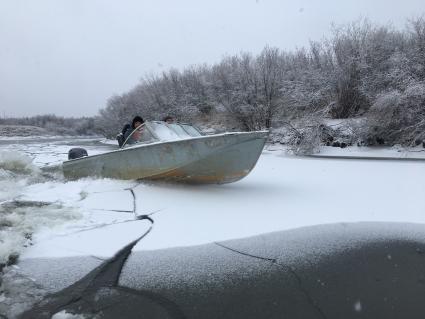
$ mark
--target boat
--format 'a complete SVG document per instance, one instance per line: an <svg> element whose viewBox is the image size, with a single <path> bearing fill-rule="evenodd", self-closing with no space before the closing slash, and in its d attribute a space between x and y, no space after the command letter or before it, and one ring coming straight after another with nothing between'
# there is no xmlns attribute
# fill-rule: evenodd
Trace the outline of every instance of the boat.
<svg viewBox="0 0 425 319"><path fill-rule="evenodd" d="M235 182L248 175L255 166L264 147L269 131L239 132L229 132L220 134L206 135L192 125L179 123L168 123L156 121L150 121L143 124L134 130L119 149L105 153L88 156L83 151L82 157L72 158L63 162L62 167L64 176L69 179L75 179L92 176L121 179L145 179L207 184L218 184Z"/></svg>

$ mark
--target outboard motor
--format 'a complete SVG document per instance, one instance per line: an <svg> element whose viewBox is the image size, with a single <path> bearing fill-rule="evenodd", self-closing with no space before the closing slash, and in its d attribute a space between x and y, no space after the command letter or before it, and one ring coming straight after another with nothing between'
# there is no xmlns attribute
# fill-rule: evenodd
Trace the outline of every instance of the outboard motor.
<svg viewBox="0 0 425 319"><path fill-rule="evenodd" d="M68 155L68 160L80 158L88 155L87 151L83 148L73 148L69 150Z"/></svg>

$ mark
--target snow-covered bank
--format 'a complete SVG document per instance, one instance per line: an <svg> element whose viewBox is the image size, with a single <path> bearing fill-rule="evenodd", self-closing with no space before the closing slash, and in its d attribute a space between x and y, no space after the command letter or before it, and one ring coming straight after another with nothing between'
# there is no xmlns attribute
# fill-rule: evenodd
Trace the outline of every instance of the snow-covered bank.
<svg viewBox="0 0 425 319"><path fill-rule="evenodd" d="M14 138L17 136L23 137L42 136L46 136L50 135L48 131L45 129L40 127L25 125L0 125L0 135L2 139L9 137L10 138Z"/></svg>
<svg viewBox="0 0 425 319"><path fill-rule="evenodd" d="M384 158L393 159L421 159L425 160L425 150L422 146L406 148L400 146L388 147L361 147L353 146L345 148L330 147L324 146L320 148L320 152L316 154L313 154L313 156L331 157L360 158L373 158L380 159L378 158L386 159Z"/></svg>
<svg viewBox="0 0 425 319"><path fill-rule="evenodd" d="M312 157L343 158L383 159L425 159L425 150L422 146L414 147L403 147L398 145L391 147L381 147L377 146L373 147L360 146L348 146L344 148L339 147L323 146L318 148L317 152L307 155ZM286 152L289 156L291 153L290 147L276 143L274 144L266 144L266 150L271 151Z"/></svg>

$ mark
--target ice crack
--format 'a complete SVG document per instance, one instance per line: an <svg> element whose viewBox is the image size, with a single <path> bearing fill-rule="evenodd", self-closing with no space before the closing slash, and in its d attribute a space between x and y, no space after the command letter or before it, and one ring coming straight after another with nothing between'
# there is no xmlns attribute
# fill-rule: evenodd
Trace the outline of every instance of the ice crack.
<svg viewBox="0 0 425 319"><path fill-rule="evenodd" d="M264 261L269 262L288 271L296 280L298 284L300 290L304 295L311 306L316 309L316 310L320 315L320 317L325 319L327 318L323 311L317 303L311 296L308 290L304 286L301 278L295 270L291 266L282 264L278 262L277 258L268 258L247 253L227 246L221 243L215 242L215 244L225 249L229 250L238 254L252 258L259 259Z"/></svg>

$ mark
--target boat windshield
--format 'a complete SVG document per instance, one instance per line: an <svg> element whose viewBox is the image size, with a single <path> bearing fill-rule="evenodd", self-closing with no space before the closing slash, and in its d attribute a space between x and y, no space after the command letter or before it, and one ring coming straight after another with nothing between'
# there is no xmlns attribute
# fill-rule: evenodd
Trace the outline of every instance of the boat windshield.
<svg viewBox="0 0 425 319"><path fill-rule="evenodd" d="M180 126L191 136L193 137L200 136L202 135L199 130L198 130L194 127L190 125L186 124L181 124Z"/></svg>
<svg viewBox="0 0 425 319"><path fill-rule="evenodd" d="M122 147L124 147L140 143L151 143L157 140L157 139L148 128L145 123L134 130L133 130L133 131L127 138L124 143Z"/></svg>
<svg viewBox="0 0 425 319"><path fill-rule="evenodd" d="M146 122L139 127L134 130L129 136L124 143L123 147L136 144L146 144L159 141L168 141L179 140L188 138L197 137L203 135L196 128L188 124L171 124L163 122L157 121L150 122Z"/></svg>
<svg viewBox="0 0 425 319"><path fill-rule="evenodd" d="M164 141L177 140L183 138L176 131L170 128L171 125L177 125L175 124L167 124L164 122L149 122L150 126L160 140Z"/></svg>

